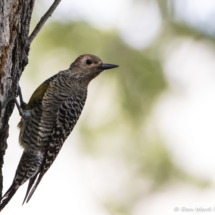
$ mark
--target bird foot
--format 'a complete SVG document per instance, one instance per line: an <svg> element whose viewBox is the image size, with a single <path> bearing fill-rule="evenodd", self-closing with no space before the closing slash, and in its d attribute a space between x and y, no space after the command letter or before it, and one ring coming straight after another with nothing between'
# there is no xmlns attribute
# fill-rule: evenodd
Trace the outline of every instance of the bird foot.
<svg viewBox="0 0 215 215"><path fill-rule="evenodd" d="M18 95L20 100L20 105L22 109L25 109L27 105L24 101L23 98L21 90L21 88L18 82L16 83L16 82L13 78L9 77L6 79L11 79L11 80L17 84L16 91L15 90L15 95L11 96L12 97L8 99L7 103L13 100L15 100L15 99Z"/></svg>
<svg viewBox="0 0 215 215"><path fill-rule="evenodd" d="M27 105L28 104L24 102L21 90L21 88L18 84L18 93L20 101L20 107L23 109L25 109Z"/></svg>
<svg viewBox="0 0 215 215"><path fill-rule="evenodd" d="M9 102L16 100L15 101L16 105L18 109L19 113L21 117L26 118L30 115L29 114L26 110L25 112L25 109L27 105L24 101L23 98L21 90L21 88L17 82L17 85L15 93L8 99L4 102L3 108L5 108ZM18 95L20 100L20 106L16 98ZM12 79L10 80L14 81L14 79L10 77L7 79Z"/></svg>
<svg viewBox="0 0 215 215"><path fill-rule="evenodd" d="M22 108L19 104L16 98L15 97L15 102L18 109L20 115L23 119L27 119L30 115L29 111L27 111L23 109Z"/></svg>

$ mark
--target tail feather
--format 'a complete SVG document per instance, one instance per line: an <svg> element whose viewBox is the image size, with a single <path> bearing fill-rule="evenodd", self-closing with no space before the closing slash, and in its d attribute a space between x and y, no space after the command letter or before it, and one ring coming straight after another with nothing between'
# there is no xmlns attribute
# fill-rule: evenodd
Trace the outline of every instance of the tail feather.
<svg viewBox="0 0 215 215"><path fill-rule="evenodd" d="M22 206L24 204L27 197L36 179L39 173L36 173L38 174L34 174L36 175L30 179L27 190L24 200Z"/></svg>
<svg viewBox="0 0 215 215"><path fill-rule="evenodd" d="M37 187L42 179L44 175L45 174L40 174L39 177L38 177L36 182L34 186L31 190L30 194L28 195L26 203L28 203L29 202Z"/></svg>
<svg viewBox="0 0 215 215"><path fill-rule="evenodd" d="M15 184L12 184L11 186L2 198L0 204L0 211L2 211L2 210L8 203L16 192L18 189L20 187Z"/></svg>

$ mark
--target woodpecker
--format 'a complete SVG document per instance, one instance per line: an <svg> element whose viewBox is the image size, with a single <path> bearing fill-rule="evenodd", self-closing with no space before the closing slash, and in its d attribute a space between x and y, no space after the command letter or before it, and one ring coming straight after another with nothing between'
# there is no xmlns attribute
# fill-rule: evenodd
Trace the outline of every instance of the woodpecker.
<svg viewBox="0 0 215 215"><path fill-rule="evenodd" d="M24 150L16 171L12 184L1 200L0 205L0 210L2 210L10 200L22 184L29 180L27 191L23 203L28 202L32 196L44 175L53 163L66 139L72 131L83 109L87 96L87 89L90 81L100 74L102 71L118 67L118 65L108 64L103 63L98 57L90 54L85 54L78 57L70 66L68 70L61 71L41 84L35 91L26 105L22 99L21 92L20 90L20 106L16 99L14 99L22 119L18 125L20 129L19 142Z"/></svg>

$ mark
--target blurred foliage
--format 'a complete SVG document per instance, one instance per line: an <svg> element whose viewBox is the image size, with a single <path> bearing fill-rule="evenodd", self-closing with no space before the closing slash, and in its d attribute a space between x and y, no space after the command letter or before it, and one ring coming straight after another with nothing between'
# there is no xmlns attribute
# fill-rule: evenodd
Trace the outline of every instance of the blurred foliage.
<svg viewBox="0 0 215 215"><path fill-rule="evenodd" d="M160 9L163 21L163 27L155 42L151 46L144 50L137 51L126 45L119 37L117 30L107 31L101 31L84 22L51 22L41 31L33 45L30 55L30 63L29 67L30 71L29 78L36 76L37 72L44 61L49 65L55 65L55 61L60 61L67 69L70 63L80 54L89 53L96 55L106 62L121 65L117 71L104 73L106 77L102 76L97 83L95 92L98 92L105 87L106 91L105 96L112 98L112 102L106 111L108 120L94 124L92 129L92 122L97 115L91 116L94 107L89 107L88 113L82 118L79 126L82 148L85 152L96 158L106 155L117 163L123 163L124 167L129 173L129 179L122 186L117 194L106 198L104 205L114 214L131 214L133 208L137 201L162 186L166 186L170 181L184 181L204 187L208 185L207 181L200 180L184 172L174 164L170 154L163 143L162 139L154 128L150 130L147 127L147 120L154 105L161 94L167 87L162 70L162 60L161 51L165 45L170 43L174 39L180 36L189 36L193 38L208 38L209 36L183 23L174 21L174 9L171 1L163 0L158 0L157 2ZM49 53L54 53L54 57ZM46 56L50 54L49 58Z"/></svg>

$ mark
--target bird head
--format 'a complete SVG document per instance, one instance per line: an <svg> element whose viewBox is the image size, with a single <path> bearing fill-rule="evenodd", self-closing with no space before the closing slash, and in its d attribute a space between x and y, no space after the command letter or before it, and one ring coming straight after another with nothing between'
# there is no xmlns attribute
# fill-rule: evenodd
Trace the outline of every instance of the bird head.
<svg viewBox="0 0 215 215"><path fill-rule="evenodd" d="M90 81L97 76L103 71L109 69L115 68L119 66L118 65L108 64L102 62L101 59L94 55L89 54L85 54L80 56L71 64L70 69L70 71L72 76L82 77L87 79Z"/></svg>

